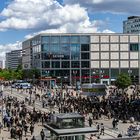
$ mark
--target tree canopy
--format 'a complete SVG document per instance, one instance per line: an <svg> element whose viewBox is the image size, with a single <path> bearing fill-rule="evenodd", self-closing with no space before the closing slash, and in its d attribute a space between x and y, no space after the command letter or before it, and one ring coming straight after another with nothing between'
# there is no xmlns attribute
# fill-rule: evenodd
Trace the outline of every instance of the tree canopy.
<svg viewBox="0 0 140 140"><path fill-rule="evenodd" d="M122 74L119 74L117 79L116 82L116 86L121 89L125 89L126 88L130 85L131 85L132 81L131 83L131 79L129 75L125 73L120 73Z"/></svg>

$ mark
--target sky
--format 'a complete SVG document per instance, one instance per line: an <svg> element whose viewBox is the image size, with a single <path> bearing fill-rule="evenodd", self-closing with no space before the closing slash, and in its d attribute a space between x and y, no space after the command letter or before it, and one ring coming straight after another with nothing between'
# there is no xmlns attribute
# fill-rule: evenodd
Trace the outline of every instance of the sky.
<svg viewBox="0 0 140 140"><path fill-rule="evenodd" d="M108 33L120 33L124 31L122 29L123 25L123 21L127 19L128 16L139 15L140 11L139 4L140 6L140 0L0 0L0 49L1 53L0 54L0 60L5 60L5 53L17 49L21 49L21 42L37 34L46 32L49 33Z"/></svg>

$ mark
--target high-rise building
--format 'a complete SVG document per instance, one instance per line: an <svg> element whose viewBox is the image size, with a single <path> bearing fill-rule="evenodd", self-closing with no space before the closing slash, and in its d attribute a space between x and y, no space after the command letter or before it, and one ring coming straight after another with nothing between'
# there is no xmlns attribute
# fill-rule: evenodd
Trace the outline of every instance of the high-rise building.
<svg viewBox="0 0 140 140"><path fill-rule="evenodd" d="M3 61L0 61L0 69L3 69Z"/></svg>
<svg viewBox="0 0 140 140"><path fill-rule="evenodd" d="M132 16L128 17L129 18L125 21L123 21L123 33L131 33L135 34L136 33L140 33L140 16Z"/></svg>
<svg viewBox="0 0 140 140"><path fill-rule="evenodd" d="M117 77L119 73L124 72L128 74L132 78L133 82L139 82L140 64L140 50L139 52L140 36L137 34L96 34L98 33L92 34L87 34L41 34L34 37L23 42L22 46L22 50L24 53L22 60L22 64L24 69L28 69L35 68L39 69L42 77L50 77L54 78L58 81L64 82L72 84L77 82L84 83L91 83L99 81L102 83L110 83L114 81Z"/></svg>
<svg viewBox="0 0 140 140"><path fill-rule="evenodd" d="M5 68L15 69L20 65L22 64L22 50L13 50L13 51L6 53L6 59L5 64Z"/></svg>

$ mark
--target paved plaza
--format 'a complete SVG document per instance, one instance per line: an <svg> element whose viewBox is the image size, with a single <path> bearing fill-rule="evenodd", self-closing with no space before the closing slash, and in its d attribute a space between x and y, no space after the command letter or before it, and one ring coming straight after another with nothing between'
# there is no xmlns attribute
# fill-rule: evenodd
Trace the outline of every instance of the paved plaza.
<svg viewBox="0 0 140 140"><path fill-rule="evenodd" d="M118 134L122 134L124 138L125 136L126 138L126 133L128 128L131 124L128 120L128 123L124 123L121 121L118 122L118 125L116 129L113 129L112 124L113 119L109 119L105 116L102 116L101 118L97 120L93 120L92 128L93 127L95 127L96 123L100 123L99 124L103 123L105 128L105 133L104 135L100 135L100 139L106 139L117 138ZM12 93L10 87L7 87L6 89L5 87L3 93L4 97L7 96L17 97L18 101L22 101L25 100L26 97L30 95L24 91L20 91L22 90L17 91L16 89L12 89ZM59 112L59 110L58 106L54 106L53 108L50 108L50 106L48 106L44 108L42 108L42 103L38 98L35 102L35 104L29 105L26 102L27 109L32 111L33 109L34 108L39 111L43 112L47 112L47 113L51 111ZM45 129L44 130L46 134L48 133L46 129L41 125L41 122L40 122L36 124L35 123L35 127L33 135L31 136L30 132L28 132L26 137L24 137L24 134L22 140L26 140L27 137L29 139L27 140L31 140L32 136L33 136L35 136L37 140L40 140L40 133L41 129ZM0 138L4 140L10 139L10 132L6 129L8 128L3 128L0 135ZM85 125L88 126L88 119L90 116L90 114L88 114L85 116L86 120ZM43 94L44 91L38 90L35 92L39 94L39 95ZM31 99L34 100L35 100L35 97L33 93ZM86 139L90 139L90 135L86 135ZM75 92L73 92L73 96L75 96ZM2 120L2 116L0 116L1 121ZM128 92L132 92L130 89ZM97 133L95 138L97 138Z"/></svg>

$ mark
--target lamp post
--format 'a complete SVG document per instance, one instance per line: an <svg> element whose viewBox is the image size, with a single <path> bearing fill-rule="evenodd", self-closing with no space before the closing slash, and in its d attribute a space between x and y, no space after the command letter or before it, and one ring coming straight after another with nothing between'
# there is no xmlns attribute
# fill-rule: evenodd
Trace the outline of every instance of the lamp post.
<svg viewBox="0 0 140 140"><path fill-rule="evenodd" d="M101 70L99 71L100 83L102 82L101 79L103 79L104 70Z"/></svg>
<svg viewBox="0 0 140 140"><path fill-rule="evenodd" d="M96 74L96 72L94 71L92 72L93 76L97 75ZM93 79L94 84L95 82L95 78L94 76Z"/></svg>
<svg viewBox="0 0 140 140"><path fill-rule="evenodd" d="M128 72L128 73L131 78L132 70L129 69Z"/></svg>

